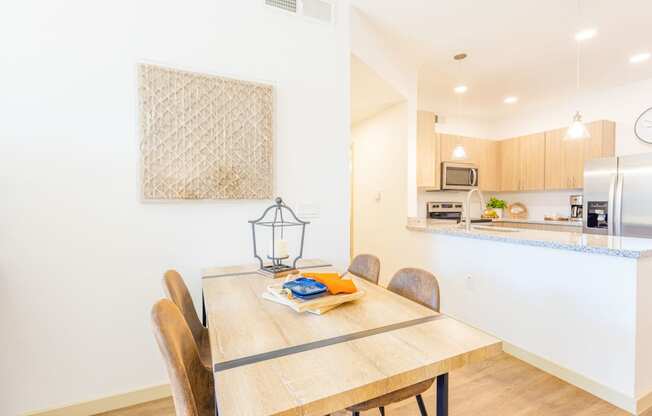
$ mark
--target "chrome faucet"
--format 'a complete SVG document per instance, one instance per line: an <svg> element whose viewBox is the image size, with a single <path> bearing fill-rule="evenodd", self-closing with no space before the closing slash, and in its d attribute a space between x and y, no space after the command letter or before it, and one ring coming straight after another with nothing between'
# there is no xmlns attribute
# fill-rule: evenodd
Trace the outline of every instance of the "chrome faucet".
<svg viewBox="0 0 652 416"><path fill-rule="evenodd" d="M485 205L485 201L482 192L477 187L470 190L467 194L465 206L466 230L467 231L471 231L471 198L474 192L478 191L477 192L479 196L481 204L481 212L483 212Z"/></svg>

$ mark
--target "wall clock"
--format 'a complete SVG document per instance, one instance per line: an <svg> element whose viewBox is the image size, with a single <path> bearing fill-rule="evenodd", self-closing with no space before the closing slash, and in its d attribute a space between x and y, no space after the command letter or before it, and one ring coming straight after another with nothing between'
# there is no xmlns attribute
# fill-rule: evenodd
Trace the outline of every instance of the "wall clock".
<svg viewBox="0 0 652 416"><path fill-rule="evenodd" d="M637 137L642 141L649 144L652 144L652 108L649 108L640 115L636 121L634 129Z"/></svg>

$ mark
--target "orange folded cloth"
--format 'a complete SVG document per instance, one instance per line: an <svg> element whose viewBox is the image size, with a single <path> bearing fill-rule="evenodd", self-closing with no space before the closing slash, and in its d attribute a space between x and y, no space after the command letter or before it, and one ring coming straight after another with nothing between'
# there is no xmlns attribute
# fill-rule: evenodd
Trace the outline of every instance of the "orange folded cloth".
<svg viewBox="0 0 652 416"><path fill-rule="evenodd" d="M348 279L342 279L340 275L336 273L301 273L301 275L319 282L327 286L329 292L334 295L341 293L355 293L357 289L353 281Z"/></svg>

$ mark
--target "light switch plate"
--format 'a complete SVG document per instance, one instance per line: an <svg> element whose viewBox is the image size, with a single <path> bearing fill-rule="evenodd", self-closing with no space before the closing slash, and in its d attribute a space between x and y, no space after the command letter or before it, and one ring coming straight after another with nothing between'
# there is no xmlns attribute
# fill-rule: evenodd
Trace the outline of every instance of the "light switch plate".
<svg viewBox="0 0 652 416"><path fill-rule="evenodd" d="M319 204L315 203L299 203L297 210L297 215L300 219L305 220L318 219L320 216L320 208Z"/></svg>

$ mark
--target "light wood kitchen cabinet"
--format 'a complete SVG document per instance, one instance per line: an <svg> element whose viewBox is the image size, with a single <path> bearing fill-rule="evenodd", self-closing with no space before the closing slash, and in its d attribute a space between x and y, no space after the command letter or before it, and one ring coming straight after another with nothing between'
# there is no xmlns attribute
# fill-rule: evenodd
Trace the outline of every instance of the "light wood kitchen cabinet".
<svg viewBox="0 0 652 416"><path fill-rule="evenodd" d="M439 189L441 172L440 165L440 150L439 141L435 129L435 114L423 111L419 111L417 115L417 185L419 188L432 189Z"/></svg>
<svg viewBox="0 0 652 416"><path fill-rule="evenodd" d="M500 187L500 191L516 191L520 189L520 174L521 166L519 158L520 158L520 152L519 139L517 138L502 140L499 143L499 165Z"/></svg>
<svg viewBox="0 0 652 416"><path fill-rule="evenodd" d="M539 133L521 137L518 139L519 143L520 175L521 176L519 190L522 191L528 191L543 190L545 187L545 137L544 133Z"/></svg>
<svg viewBox="0 0 652 416"><path fill-rule="evenodd" d="M501 141L499 149L500 188L501 191L524 191L543 190L545 185L545 137L543 133L539 133Z"/></svg>
<svg viewBox="0 0 652 416"><path fill-rule="evenodd" d="M479 139L475 139L457 135L445 134L439 134L441 158L441 161L446 162L450 162L478 164L478 162L480 151ZM457 160L453 158L453 150L458 146L463 146L466 152L467 158L462 160Z"/></svg>
<svg viewBox="0 0 652 416"><path fill-rule="evenodd" d="M479 161L480 176L479 185L481 190L486 191L500 191L499 160L499 142L492 140L480 140L480 163Z"/></svg>
<svg viewBox="0 0 652 416"><path fill-rule="evenodd" d="M495 191L499 190L498 184L499 184L497 171L498 167L498 142L492 140L471 138L462 136L446 134L439 134L441 161L454 161L460 163L467 163L477 165L479 170L479 188L484 191ZM463 146L466 152L467 158L463 160L454 160L452 156L454 147Z"/></svg>
<svg viewBox="0 0 652 416"><path fill-rule="evenodd" d="M498 141L472 138L448 134L438 134L435 129L435 113L420 111L417 117L417 186L422 189L435 190L441 189L441 163L447 161L476 164L479 168L479 185L481 190L510 192L569 189L578 189L583 187L584 161L596 158L615 156L615 123L608 121L598 121L586 124L592 138L585 140L564 140L565 128ZM452 156L453 149L459 145L463 146L468 157L463 160L454 160Z"/></svg>
<svg viewBox="0 0 652 416"><path fill-rule="evenodd" d="M566 129L558 129L546 132L545 167L545 189L549 190L568 189L578 189L583 187L584 161L597 158L615 156L615 123L602 120L586 124L591 137L583 140L564 140Z"/></svg>

